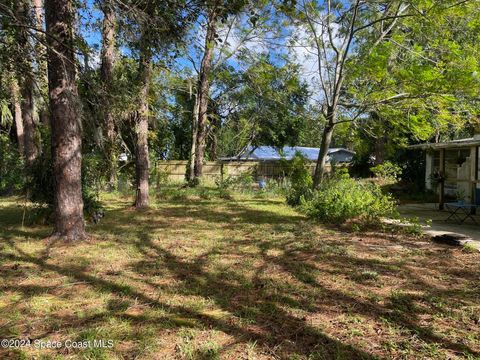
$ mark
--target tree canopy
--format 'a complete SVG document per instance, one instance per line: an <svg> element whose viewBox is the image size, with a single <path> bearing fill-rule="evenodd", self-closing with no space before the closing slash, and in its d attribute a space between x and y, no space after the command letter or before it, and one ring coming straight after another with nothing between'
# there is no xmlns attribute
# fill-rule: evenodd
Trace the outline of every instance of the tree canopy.
<svg viewBox="0 0 480 360"><path fill-rule="evenodd" d="M154 162L164 159L186 159L190 161L190 184L195 185L202 177L203 162L222 156L234 156L247 147L301 145L320 148L314 186L321 182L329 146L349 147L363 154L374 153L375 162L380 163L406 146L417 142L438 141L470 135L478 124L480 73L480 15L475 1L436 0L262 1L159 1L153 0L131 1L104 0L81 2L44 1L45 11L40 0L3 1L0 5L0 120L2 155L14 151L22 155L19 163L30 179L45 178L35 163L54 162L62 152L50 153L51 144L62 142L67 134L77 141L74 151L84 156L74 167L78 174L75 181L81 183L79 167L95 164L96 173L88 174L112 190L116 189L119 176L129 179L137 191L137 207L148 206L149 180ZM64 97L70 102L71 128L58 130L54 127L66 121L54 105L58 95L54 89L62 83L68 83L71 90ZM58 8L68 15L68 19L48 18ZM58 188L62 179L53 181Z"/></svg>

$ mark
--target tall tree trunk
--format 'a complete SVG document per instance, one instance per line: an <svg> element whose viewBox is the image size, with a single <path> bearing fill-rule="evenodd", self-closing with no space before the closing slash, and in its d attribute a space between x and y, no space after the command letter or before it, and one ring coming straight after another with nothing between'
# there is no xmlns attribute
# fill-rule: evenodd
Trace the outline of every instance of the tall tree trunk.
<svg viewBox="0 0 480 360"><path fill-rule="evenodd" d="M215 43L216 11L211 10L208 16L207 32L205 42L204 55L202 59L199 76L198 93L197 97L199 109L198 114L198 128L196 142L194 177L199 180L203 174L203 166L205 150L208 120L207 113L208 109L209 91L210 87L209 78L211 71Z"/></svg>
<svg viewBox="0 0 480 360"><path fill-rule="evenodd" d="M35 19L36 39L35 44L36 60L38 68L39 75L37 80L40 87L47 86L48 82L47 71L47 63L46 56L45 37L43 31L44 27L43 4L43 0L33 0L34 11Z"/></svg>
<svg viewBox="0 0 480 360"><path fill-rule="evenodd" d="M375 158L374 163L376 165L383 163L385 161L386 149L386 136L387 130L385 127L384 122L380 114L375 111L371 111L370 114L371 119L373 122L373 129L374 153Z"/></svg>
<svg viewBox="0 0 480 360"><path fill-rule="evenodd" d="M196 149L196 145L198 129L198 116L199 110L198 91L195 95L195 99L193 111L192 124L192 142L191 146L190 157L188 179L191 182L193 182L195 178L195 169Z"/></svg>
<svg viewBox="0 0 480 360"><path fill-rule="evenodd" d="M314 176L313 187L316 188L318 187L324 176L326 171L326 164L328 153L332 139L333 134L335 125L336 111L332 106L327 109L327 117L326 115L327 122L323 131L321 144L317 161Z"/></svg>
<svg viewBox="0 0 480 360"><path fill-rule="evenodd" d="M49 125L48 101L46 101L43 90L48 87L47 62L46 56L45 37L43 32L44 26L43 4L43 0L33 0L35 19L36 37L35 46L37 69L38 75L36 78L37 84L36 89L38 92L38 97L45 100L41 101L41 105L37 103L37 109L39 116L40 123Z"/></svg>
<svg viewBox="0 0 480 360"><path fill-rule="evenodd" d="M33 4L35 17L35 26L37 30L42 30L43 26L43 0L32 0Z"/></svg>
<svg viewBox="0 0 480 360"><path fill-rule="evenodd" d="M142 41L139 68L140 83L139 104L139 110L136 127L137 138L136 155L136 199L135 204L136 208L143 208L149 206L149 161L148 138L148 97L151 74L151 50L149 45L148 36L144 34Z"/></svg>
<svg viewBox="0 0 480 360"><path fill-rule="evenodd" d="M33 97L34 81L31 73L26 75L25 73L21 88L21 103L24 131L25 158L28 166L32 164L38 156L39 152L36 135L36 125L34 119L34 102Z"/></svg>
<svg viewBox="0 0 480 360"><path fill-rule="evenodd" d="M23 120L25 157L27 165L31 165L38 156L39 152L36 136L36 125L34 119L34 96L35 82L33 76L32 57L30 52L28 34L24 28L20 28L18 35L18 43L22 52L20 55L20 63L18 69L18 76L20 88L22 116ZM17 17L25 24L30 24L29 12L29 8L24 0L18 2L17 7Z"/></svg>
<svg viewBox="0 0 480 360"><path fill-rule="evenodd" d="M78 110L78 95L75 80L75 62L73 25L75 17L75 11L72 0L46 0L45 5L47 40L49 46L47 51L48 65L49 95L51 111L51 123L52 151L54 178L54 194L55 220L53 236L73 241L82 239L86 237L84 221L81 176L82 145L81 132L81 120Z"/></svg>
<svg viewBox="0 0 480 360"><path fill-rule="evenodd" d="M383 135L378 134L375 140L375 145L374 143L375 148L374 155L375 155L375 159L374 164L376 165L381 164L385 161L386 149L385 147L386 143L386 137Z"/></svg>
<svg viewBox="0 0 480 360"><path fill-rule="evenodd" d="M212 161L216 161L218 156L218 135L220 122L218 118L216 116L212 121L211 128L210 126L209 132L211 135L210 153L210 157Z"/></svg>
<svg viewBox="0 0 480 360"><path fill-rule="evenodd" d="M100 71L102 86L101 104L103 113L103 121L106 138L105 154L109 168L108 167L109 186L110 190L114 190L116 186L117 174L116 134L114 117L112 113L112 106L111 95L113 79L113 72L115 52L115 38L116 16L114 5L112 0L104 0L102 7L104 15L102 30L102 37L101 66Z"/></svg>
<svg viewBox="0 0 480 360"><path fill-rule="evenodd" d="M11 83L11 94L14 111L14 119L19 153L23 156L25 155L24 150L24 133L22 113L21 108L21 104L18 86L17 80L14 78Z"/></svg>

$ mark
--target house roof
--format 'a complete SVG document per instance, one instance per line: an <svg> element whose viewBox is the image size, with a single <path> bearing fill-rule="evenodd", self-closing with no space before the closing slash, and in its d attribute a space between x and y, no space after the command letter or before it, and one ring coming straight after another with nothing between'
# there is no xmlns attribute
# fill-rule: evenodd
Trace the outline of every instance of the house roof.
<svg viewBox="0 0 480 360"><path fill-rule="evenodd" d="M317 160L319 152L319 148L305 147L284 147L280 150L270 146L260 146L255 148L250 147L237 157L221 158L221 160L260 160L264 161L285 159L289 160L294 156L296 152L300 152L306 159L313 161ZM327 151L329 155L340 152L346 152L354 156L355 152L344 148L331 148Z"/></svg>
<svg viewBox="0 0 480 360"><path fill-rule="evenodd" d="M476 136L475 137L456 140L446 142L436 143L429 143L413 145L409 146L409 148L414 149L442 149L453 148L451 149L458 148L476 146L480 146L480 137Z"/></svg>

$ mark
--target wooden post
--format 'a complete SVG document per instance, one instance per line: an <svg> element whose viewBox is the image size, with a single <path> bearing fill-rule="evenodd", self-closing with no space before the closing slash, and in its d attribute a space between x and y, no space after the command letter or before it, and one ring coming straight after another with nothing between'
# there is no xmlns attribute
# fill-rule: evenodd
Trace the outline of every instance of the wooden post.
<svg viewBox="0 0 480 360"><path fill-rule="evenodd" d="M469 180L470 199L472 204L475 204L476 200L476 174L475 176L477 165L477 147L473 145L470 149L470 157L469 155L470 163L470 169ZM471 210L471 214L475 214L476 213L476 209L472 207Z"/></svg>
<svg viewBox="0 0 480 360"><path fill-rule="evenodd" d="M426 151L425 170L425 188L428 190L432 190L432 179L431 179L433 167L433 154L428 150Z"/></svg>
<svg viewBox="0 0 480 360"><path fill-rule="evenodd" d="M479 199L477 197L478 192L477 190L479 179L479 156L480 146L475 146L477 147L474 147L475 154L473 162L474 169L473 180L474 178L473 187L473 191L472 202L475 204L479 204ZM472 208L472 213L476 215L476 208Z"/></svg>
<svg viewBox="0 0 480 360"><path fill-rule="evenodd" d="M444 209L445 199L445 182L446 178L445 167L445 156L446 150L441 148L440 153L440 174L442 178L442 179L439 184L440 187L439 192L439 209L442 210Z"/></svg>
<svg viewBox="0 0 480 360"><path fill-rule="evenodd" d="M477 146L475 152L475 179L478 184L479 176L479 171L480 173L479 164L480 146ZM477 187L477 184L476 185Z"/></svg>

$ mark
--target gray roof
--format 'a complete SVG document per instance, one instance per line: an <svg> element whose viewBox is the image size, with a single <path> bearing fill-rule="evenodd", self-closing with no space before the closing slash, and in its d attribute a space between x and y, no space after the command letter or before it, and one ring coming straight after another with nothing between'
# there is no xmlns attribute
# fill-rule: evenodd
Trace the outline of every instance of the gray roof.
<svg viewBox="0 0 480 360"><path fill-rule="evenodd" d="M446 142L436 143L429 143L413 145L409 146L409 148L414 149L439 149L454 148L458 148L476 146L480 146L480 137L476 136L475 137L456 140Z"/></svg>
<svg viewBox="0 0 480 360"><path fill-rule="evenodd" d="M319 152L319 148L305 147L284 147L280 150L274 147L268 146L261 146L254 148L250 147L244 150L244 152L237 157L221 158L221 160L257 160L266 161L271 160L290 159L294 156L296 152L300 152L306 159L313 161L317 160ZM331 155L335 153L345 153L352 156L356 153L355 152L344 148L330 148L327 155Z"/></svg>

